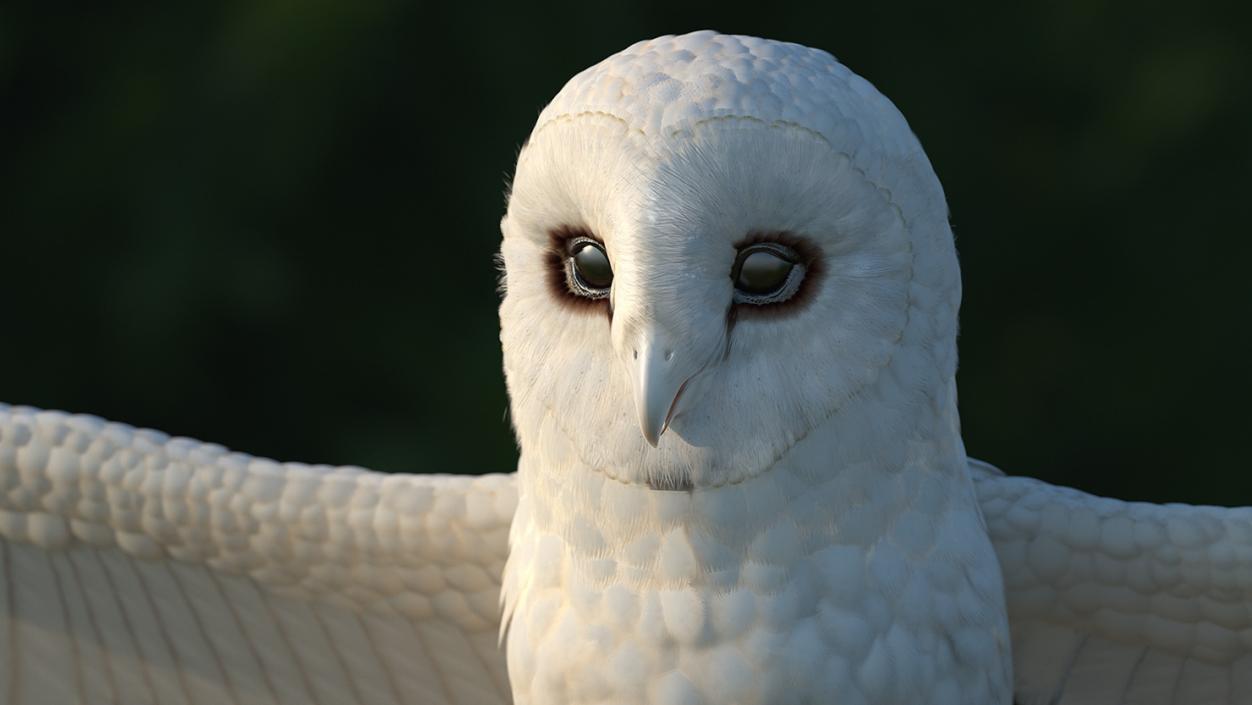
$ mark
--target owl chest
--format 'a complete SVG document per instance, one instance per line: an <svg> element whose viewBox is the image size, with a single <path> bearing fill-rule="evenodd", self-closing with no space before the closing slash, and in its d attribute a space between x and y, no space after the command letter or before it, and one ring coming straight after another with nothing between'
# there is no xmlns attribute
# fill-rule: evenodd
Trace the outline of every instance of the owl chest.
<svg viewBox="0 0 1252 705"><path fill-rule="evenodd" d="M517 531L506 592L513 601L507 651L515 698L519 704L724 703L781 705L787 703L944 703L975 705L1008 702L1008 651L1003 609L971 580L970 570L998 571L993 559L982 566L979 560L912 561L888 539L867 546L831 545L804 554L779 545L776 562L745 547L720 545L689 527L676 526L638 545L602 546L587 552L573 531L545 531L534 526Z"/></svg>

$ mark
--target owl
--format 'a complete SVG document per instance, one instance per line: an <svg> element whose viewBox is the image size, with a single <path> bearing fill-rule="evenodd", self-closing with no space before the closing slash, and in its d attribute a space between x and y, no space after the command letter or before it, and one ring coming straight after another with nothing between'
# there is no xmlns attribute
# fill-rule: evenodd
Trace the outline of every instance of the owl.
<svg viewBox="0 0 1252 705"><path fill-rule="evenodd" d="M502 228L501 344L520 458L516 473L486 476L400 475L271 461L82 415L0 406L0 688L9 703L170 703L729 704L952 705L1172 703L1183 705L1252 703L1252 510L1127 503L1014 477L967 457L961 437L955 383L960 276L943 190L921 146L894 105L824 51L757 38L698 32L641 42L574 76L543 111L519 156Z"/></svg>

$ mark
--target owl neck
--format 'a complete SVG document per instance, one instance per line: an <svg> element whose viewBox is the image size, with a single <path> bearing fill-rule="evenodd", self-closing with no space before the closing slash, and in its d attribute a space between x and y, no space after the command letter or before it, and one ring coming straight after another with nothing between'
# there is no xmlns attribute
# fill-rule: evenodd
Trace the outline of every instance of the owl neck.
<svg viewBox="0 0 1252 705"><path fill-rule="evenodd" d="M918 524L953 512L977 517L952 393L927 394L921 406L896 403L888 405L871 396L832 416L801 439L771 467L741 482L689 491L665 491L613 479L629 473L609 473L581 462L572 447L554 448L556 433L545 434L543 444L524 444L519 470L521 501L513 529L509 582L505 584L506 604L536 584L537 574L528 571L525 582L512 579L533 563L569 570L653 589L707 587L721 590L761 579L761 565L784 566L802 561L832 545L852 545L866 551L904 531L910 543L931 545L935 535ZM541 558L531 551L552 550Z"/></svg>

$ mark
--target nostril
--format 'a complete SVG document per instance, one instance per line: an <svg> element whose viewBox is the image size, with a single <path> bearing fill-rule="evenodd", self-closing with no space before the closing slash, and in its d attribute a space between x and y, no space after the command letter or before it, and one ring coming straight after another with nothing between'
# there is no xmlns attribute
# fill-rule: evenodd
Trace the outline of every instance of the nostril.
<svg viewBox="0 0 1252 705"><path fill-rule="evenodd" d="M671 350L666 350L664 357L665 361L669 361L673 358L674 354L675 353Z"/></svg>
<svg viewBox="0 0 1252 705"><path fill-rule="evenodd" d="M638 351L639 350L635 349L633 351L633 359L638 359Z"/></svg>

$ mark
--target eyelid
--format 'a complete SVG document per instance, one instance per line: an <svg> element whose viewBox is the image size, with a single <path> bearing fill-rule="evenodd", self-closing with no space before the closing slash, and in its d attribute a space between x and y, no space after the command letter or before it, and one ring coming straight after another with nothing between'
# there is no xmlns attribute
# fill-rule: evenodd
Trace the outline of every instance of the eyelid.
<svg viewBox="0 0 1252 705"><path fill-rule="evenodd" d="M579 250L578 246L585 243L596 247L605 253L607 258L607 250L603 244L596 239L583 235L579 235L567 239L565 245L566 256L572 256Z"/></svg>
<svg viewBox="0 0 1252 705"><path fill-rule="evenodd" d="M803 264L799 255L795 250L780 243L764 241L749 244L744 246L738 250L736 261L740 263L751 254L757 252L766 252L772 254L793 264Z"/></svg>

